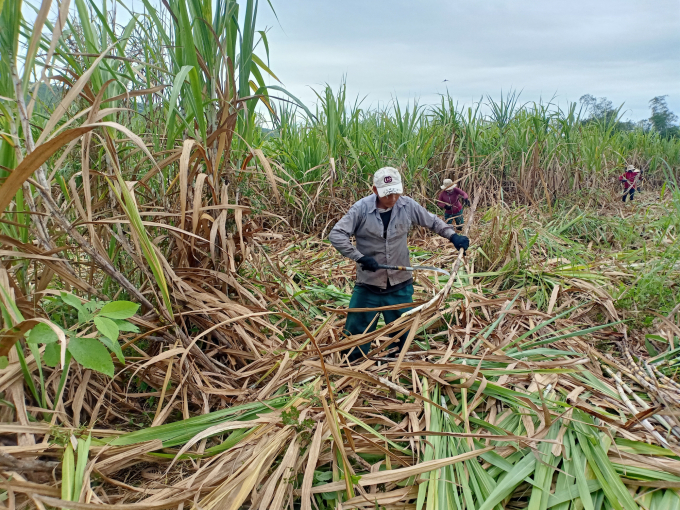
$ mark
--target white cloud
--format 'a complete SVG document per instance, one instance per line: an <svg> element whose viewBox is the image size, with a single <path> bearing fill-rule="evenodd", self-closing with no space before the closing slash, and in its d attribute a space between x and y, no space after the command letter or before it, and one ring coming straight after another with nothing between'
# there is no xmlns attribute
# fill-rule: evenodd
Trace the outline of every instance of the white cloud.
<svg viewBox="0 0 680 510"><path fill-rule="evenodd" d="M326 81L335 87L346 74L350 96L368 96L365 104L418 97L424 102L435 102L446 89L463 104L484 95L499 96L501 90L521 89L523 101L553 98L556 93L558 102L575 101L585 93L607 97L617 105L623 103L632 119L648 117L647 101L657 95L668 94L669 106L680 114L680 11L677 0L580 0L541 2L529 0L459 0L455 1L353 0L334 2L323 0L272 0L280 22L276 21L265 1L260 3L260 26L268 25L272 68L291 92L310 104L317 99L309 87L321 88Z"/></svg>

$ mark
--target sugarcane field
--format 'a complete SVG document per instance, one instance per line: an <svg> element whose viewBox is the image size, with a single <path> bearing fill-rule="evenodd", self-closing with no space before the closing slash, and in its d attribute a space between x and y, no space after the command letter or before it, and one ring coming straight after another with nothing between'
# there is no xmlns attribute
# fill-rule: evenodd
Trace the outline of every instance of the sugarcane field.
<svg viewBox="0 0 680 510"><path fill-rule="evenodd" d="M586 94L587 79L575 84L576 96L534 94L529 73L525 89L480 85L494 63L432 78L437 96L413 97L393 76L412 76L389 66L443 36L433 27L392 48L382 22L401 38L400 22L418 24L421 15L399 3L238 0L40 0L0 0L0 509L362 510L680 510L680 128L672 109L678 92L677 53L658 64L675 68L675 95L661 78L637 104L630 84L631 107ZM314 65L313 56L353 38L366 50L345 50L371 73L355 96L352 67L330 49L326 65ZM582 65L606 90L622 80L600 78L608 67ZM460 11L456 30L464 31L470 2L445 3ZM371 87L383 81L388 100L371 101ZM459 51L485 52L482 37ZM473 99L455 91L469 78ZM660 15L678 35L679 17ZM361 40L365 25L376 30ZM529 9L523 0L510 9Z"/></svg>

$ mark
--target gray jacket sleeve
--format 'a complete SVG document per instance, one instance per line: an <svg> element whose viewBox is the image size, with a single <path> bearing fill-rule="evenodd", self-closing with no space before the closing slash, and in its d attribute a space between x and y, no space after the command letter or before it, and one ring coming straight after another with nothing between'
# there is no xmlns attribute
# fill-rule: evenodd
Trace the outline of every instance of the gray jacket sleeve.
<svg viewBox="0 0 680 510"><path fill-rule="evenodd" d="M358 204L354 204L350 209L338 222L333 228L329 235L329 240L335 249L339 251L342 255L355 261L363 256L351 242L350 237L355 234L357 228L361 220L360 210Z"/></svg>
<svg viewBox="0 0 680 510"><path fill-rule="evenodd" d="M454 228L447 224L442 219L426 210L423 206L412 200L410 210L413 222L419 225L427 228L448 239L456 232Z"/></svg>

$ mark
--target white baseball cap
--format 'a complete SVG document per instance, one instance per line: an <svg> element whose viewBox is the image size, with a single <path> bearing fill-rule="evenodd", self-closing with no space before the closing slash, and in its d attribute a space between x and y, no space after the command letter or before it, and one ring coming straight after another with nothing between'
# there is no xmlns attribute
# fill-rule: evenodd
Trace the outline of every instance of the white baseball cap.
<svg viewBox="0 0 680 510"><path fill-rule="evenodd" d="M440 188L443 190L447 190L449 188L453 186L453 181L450 179L444 179L443 184Z"/></svg>
<svg viewBox="0 0 680 510"><path fill-rule="evenodd" d="M399 172L396 168L390 167L383 167L374 174L373 180L373 184L377 189L379 197L384 197L391 194L403 194L403 189L402 180Z"/></svg>

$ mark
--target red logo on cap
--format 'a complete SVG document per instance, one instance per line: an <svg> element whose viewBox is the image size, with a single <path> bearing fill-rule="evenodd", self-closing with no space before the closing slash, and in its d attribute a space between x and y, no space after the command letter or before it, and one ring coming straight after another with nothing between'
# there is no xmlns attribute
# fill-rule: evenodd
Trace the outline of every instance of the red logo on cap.
<svg viewBox="0 0 680 510"><path fill-rule="evenodd" d="M385 177L384 178L384 183L390 183L392 182L392 178L391 176L387 176Z"/></svg>

